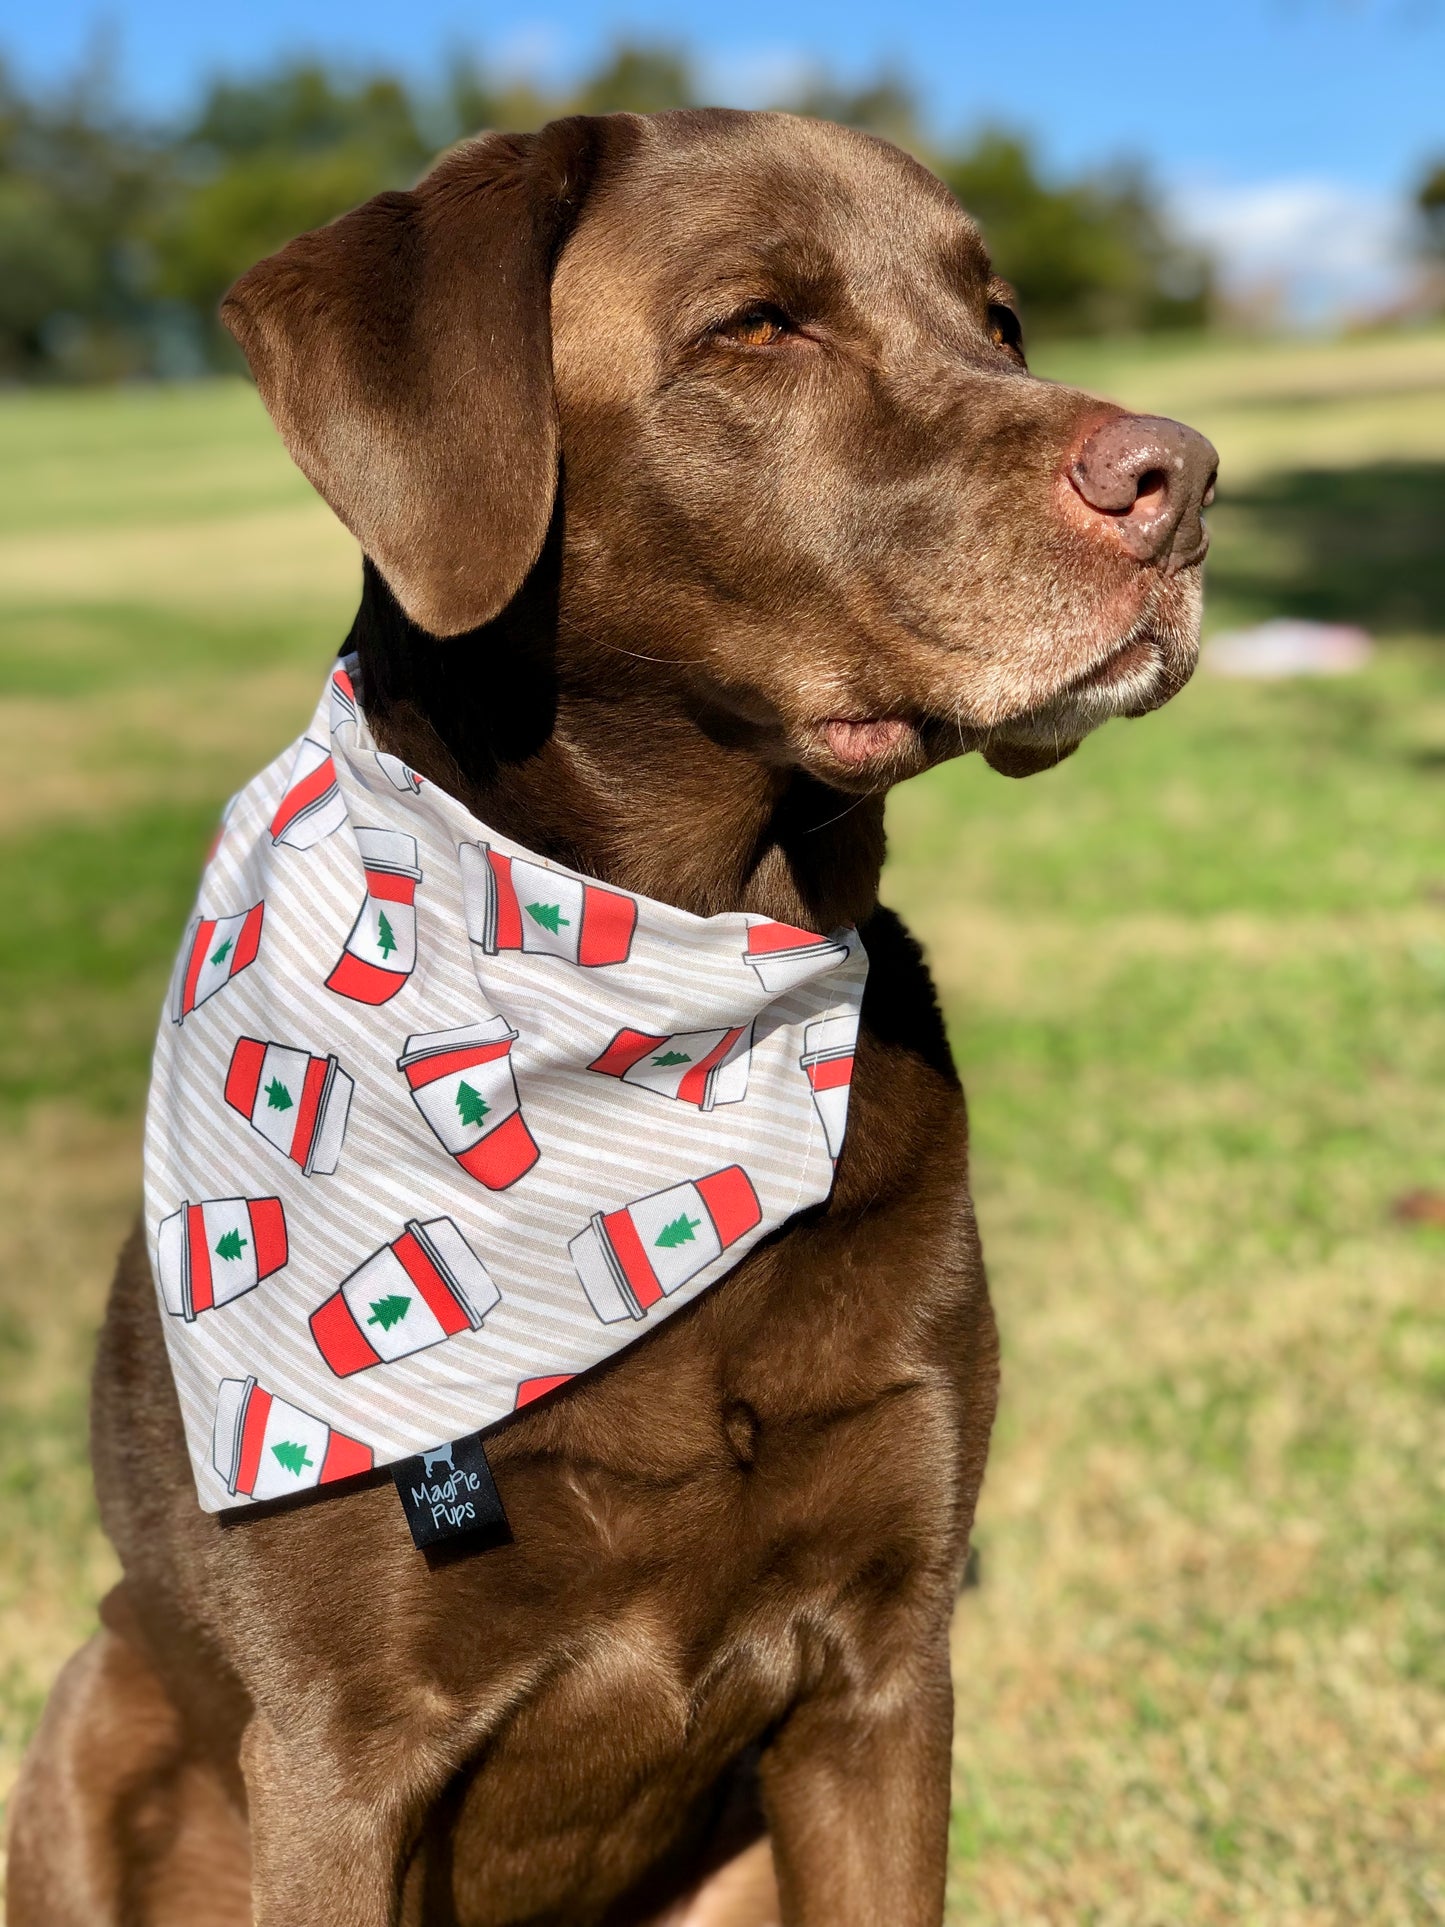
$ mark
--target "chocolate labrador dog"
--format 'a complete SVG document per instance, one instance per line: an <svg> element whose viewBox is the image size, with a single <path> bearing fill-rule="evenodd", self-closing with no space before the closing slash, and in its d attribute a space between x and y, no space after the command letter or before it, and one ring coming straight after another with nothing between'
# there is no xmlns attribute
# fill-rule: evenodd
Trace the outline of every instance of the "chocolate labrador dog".
<svg viewBox="0 0 1445 1927"><path fill-rule="evenodd" d="M430 1564L412 1545L389 1478L229 1525L198 1510L142 1237L122 1253L95 1371L94 1458L101 1510L125 1576L55 1690L14 1803L9 1910L12 1927L482 1927L728 1921L808 1927L938 1927L943 1907L951 1748L949 1630L994 1413L998 1354L968 1186L964 1103L920 951L877 897L888 786L972 749L1010 776L1047 768L1106 717L1143 714L1179 690L1194 664L1213 449L1193 431L1028 375L1009 288L993 276L978 230L938 180L887 142L785 115L711 111L560 120L533 137L485 136L451 151L414 192L386 194L251 269L224 306L287 448L365 551L365 594L352 636L378 738L500 830L559 862L699 913L748 910L816 931L856 922L871 960L849 1135L830 1202L791 1220L692 1306L489 1438L511 1542Z"/></svg>

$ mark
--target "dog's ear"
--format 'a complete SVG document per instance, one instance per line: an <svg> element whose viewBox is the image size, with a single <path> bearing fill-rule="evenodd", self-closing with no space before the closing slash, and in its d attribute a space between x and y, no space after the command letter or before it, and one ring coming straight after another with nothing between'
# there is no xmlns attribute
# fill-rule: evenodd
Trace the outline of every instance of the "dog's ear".
<svg viewBox="0 0 1445 1927"><path fill-rule="evenodd" d="M295 461L376 564L408 616L437 637L459 634L493 618L515 594L540 552L552 513L558 468L558 431L552 383L550 285L554 260L602 167L634 146L642 126L632 115L557 120L534 136L484 135L450 152L413 192L385 193L325 227L302 236L240 277L223 301L222 318L245 352L263 399Z"/></svg>

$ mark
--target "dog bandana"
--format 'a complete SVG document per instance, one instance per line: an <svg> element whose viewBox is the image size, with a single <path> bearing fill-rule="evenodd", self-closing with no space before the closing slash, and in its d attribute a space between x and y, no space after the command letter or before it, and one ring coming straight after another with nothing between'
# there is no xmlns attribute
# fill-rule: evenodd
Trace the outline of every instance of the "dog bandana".
<svg viewBox="0 0 1445 1927"><path fill-rule="evenodd" d="M829 1192L844 1129L866 958L855 930L817 934L741 913L705 918L591 880L528 853L373 742L349 659L332 673L308 732L227 805L175 968L157 1041L146 1129L146 1213L150 1252L201 1505L208 1512L279 1497L426 1452L488 1426L618 1351L718 1280L760 1239Z"/></svg>

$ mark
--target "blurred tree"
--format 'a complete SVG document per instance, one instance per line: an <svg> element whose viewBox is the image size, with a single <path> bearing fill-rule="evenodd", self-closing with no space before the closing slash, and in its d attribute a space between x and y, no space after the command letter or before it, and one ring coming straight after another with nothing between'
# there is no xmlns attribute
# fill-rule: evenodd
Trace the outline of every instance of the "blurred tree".
<svg viewBox="0 0 1445 1927"><path fill-rule="evenodd" d="M144 264L135 239L158 189L164 165L160 149L112 114L110 75L98 59L58 99L28 99L0 66L0 373L14 378L52 372L78 376L123 374L146 360Z"/></svg>
<svg viewBox="0 0 1445 1927"><path fill-rule="evenodd" d="M303 63L254 81L213 83L194 121L177 140L174 189L148 228L155 293L185 303L209 331L211 355L226 352L214 314L221 296L239 271L302 231L315 227L383 189L405 187L423 170L433 147L420 128L416 111L400 81L384 75L342 80L313 63Z"/></svg>
<svg viewBox="0 0 1445 1927"><path fill-rule="evenodd" d="M1416 195L1416 207L1423 223L1425 244L1427 251L1445 261L1445 159L1434 165L1422 180Z"/></svg>
<svg viewBox="0 0 1445 1927"><path fill-rule="evenodd" d="M428 148L417 127L413 106L400 81L381 74L347 83L313 62L295 64L250 82L214 82L183 139L189 144L231 157L282 151L300 156L358 143L417 167L427 158Z"/></svg>
<svg viewBox="0 0 1445 1927"><path fill-rule="evenodd" d="M589 113L627 112L652 113L695 104L691 68L685 55L672 47L621 42L594 76L587 80L568 104L569 111Z"/></svg>
<svg viewBox="0 0 1445 1927"><path fill-rule="evenodd" d="M1036 334L1148 329L1202 324L1208 317L1211 288L1208 259L1173 240L1143 174L1134 170L1054 188L1041 178L1025 138L1005 131L987 129L967 150L936 162L940 173L981 227L998 271L1017 287L1027 329Z"/></svg>
<svg viewBox="0 0 1445 1927"><path fill-rule="evenodd" d="M915 97L905 82L896 75L885 74L861 89L849 89L835 85L822 75L806 84L793 100L777 103L799 113L852 126L891 140L926 159Z"/></svg>
<svg viewBox="0 0 1445 1927"><path fill-rule="evenodd" d="M115 110L112 76L100 58L58 99L29 96L0 70L0 375L90 377L142 371L176 373L236 363L215 315L218 298L237 273L290 238L386 188L408 186L438 149L483 127L533 128L558 112L656 111L698 101L700 84L685 52L674 45L623 41L564 98L516 80L497 84L471 58L455 57L433 90L417 90L391 74L347 74L312 61L290 62L262 75L212 82L190 122L171 130L134 128ZM819 73L778 104L880 133L912 149L940 171L982 226L1001 272L1016 283L1033 333L1162 327L1206 319L1210 292L1207 262L1172 238L1157 199L1138 171L1051 184L1021 135L988 130L966 147L938 152L921 131L914 97L894 74L851 89Z"/></svg>
<svg viewBox="0 0 1445 1927"><path fill-rule="evenodd" d="M1406 312L1427 316L1445 315L1445 158L1430 165L1422 178L1414 196L1414 211L1417 217L1423 272L1418 286L1407 305Z"/></svg>
<svg viewBox="0 0 1445 1927"><path fill-rule="evenodd" d="M472 57L462 54L453 58L447 69L440 100L430 112L423 103L421 120L433 137L433 147L438 150L459 139L489 128L532 132L554 114L557 108L530 83L514 80L499 84L491 82Z"/></svg>

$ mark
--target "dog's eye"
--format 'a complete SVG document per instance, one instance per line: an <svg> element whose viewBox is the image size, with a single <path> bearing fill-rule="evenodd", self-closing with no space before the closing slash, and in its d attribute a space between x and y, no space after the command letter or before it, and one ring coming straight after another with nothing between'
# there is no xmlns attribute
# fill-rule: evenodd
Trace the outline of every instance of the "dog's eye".
<svg viewBox="0 0 1445 1927"><path fill-rule="evenodd" d="M1017 316L1011 308L1000 303L990 303L987 310L987 327L990 338L994 344L1023 361L1023 341L1021 325Z"/></svg>
<svg viewBox="0 0 1445 1927"><path fill-rule="evenodd" d="M770 347L783 338L790 330L789 318L778 308L770 304L757 304L733 317L720 331L726 338L748 347Z"/></svg>

